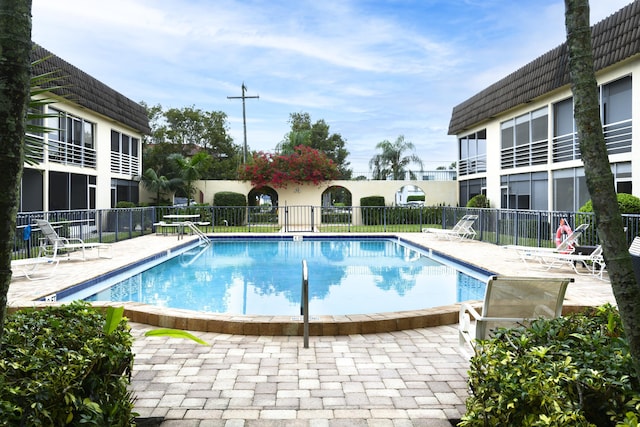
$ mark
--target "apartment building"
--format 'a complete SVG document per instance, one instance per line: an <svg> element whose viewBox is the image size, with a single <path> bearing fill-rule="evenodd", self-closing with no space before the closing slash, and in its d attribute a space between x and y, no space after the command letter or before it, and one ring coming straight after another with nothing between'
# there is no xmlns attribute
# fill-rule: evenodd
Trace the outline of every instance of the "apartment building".
<svg viewBox="0 0 640 427"><path fill-rule="evenodd" d="M575 211L590 199L581 159L573 114L573 101L570 84L566 43L548 52L453 108L448 133L457 137L458 159L459 202L462 207L475 195L482 193L488 197L493 208ZM640 4L637 0L592 27L595 69L599 87L601 116L609 157L617 191L640 196L640 140L632 125L640 120Z"/></svg>
<svg viewBox="0 0 640 427"><path fill-rule="evenodd" d="M32 151L32 156L25 165L20 192L20 211L43 211L104 208L114 207L120 201L139 202L138 178L142 172L142 137L150 132L148 120L144 107L121 94L40 46L35 46L33 53L33 76L55 73L56 80L46 85L50 90L46 96L53 102L45 106L42 112L48 116L35 122L50 128L52 132L31 135L43 142Z"/></svg>

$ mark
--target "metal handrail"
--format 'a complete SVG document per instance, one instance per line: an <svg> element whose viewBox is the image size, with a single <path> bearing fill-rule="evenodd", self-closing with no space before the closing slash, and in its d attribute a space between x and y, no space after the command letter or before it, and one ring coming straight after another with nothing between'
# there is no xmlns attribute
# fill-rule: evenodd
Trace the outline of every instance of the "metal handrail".
<svg viewBox="0 0 640 427"><path fill-rule="evenodd" d="M301 304L301 314L303 317L303 340L304 348L309 348L309 304L308 281L308 268L306 260L302 259L302 281Z"/></svg>

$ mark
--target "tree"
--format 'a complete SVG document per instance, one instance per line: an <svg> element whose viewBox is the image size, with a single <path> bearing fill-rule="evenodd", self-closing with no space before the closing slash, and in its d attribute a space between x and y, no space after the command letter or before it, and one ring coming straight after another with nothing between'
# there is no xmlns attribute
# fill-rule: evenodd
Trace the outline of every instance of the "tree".
<svg viewBox="0 0 640 427"><path fill-rule="evenodd" d="M416 178L415 172L407 168L411 163L418 165L422 171L423 167L421 159L413 153L407 156L403 156L404 152L416 150L414 144L405 140L403 135L400 135L393 144L386 139L375 146L383 152L377 154L370 160L369 165L370 169L373 173L373 179L380 180L385 180L390 177L394 180L403 180L408 172L412 180Z"/></svg>
<svg viewBox="0 0 640 427"><path fill-rule="evenodd" d="M172 155L170 159L178 165L180 172L181 186L187 198L187 205L190 205L190 201L195 191L194 182L202 178L203 172L208 168L212 158L204 152L199 152L192 157L186 158L180 155Z"/></svg>
<svg viewBox="0 0 640 427"><path fill-rule="evenodd" d="M327 158L333 161L339 172L338 179L350 179L352 172L346 159L349 154L345 147L345 142L340 134L330 134L329 125L323 120L319 120L312 124L309 113L291 113L289 120L291 127L291 131L286 135L284 140L275 148L281 154L292 154L297 146L304 145L313 148L325 154Z"/></svg>
<svg viewBox="0 0 640 427"><path fill-rule="evenodd" d="M26 130L26 121L30 95L30 63L32 46L31 37L31 0L0 1L0 100L0 143L0 186L4 189L0 203L0 339L3 334L6 312L8 290L11 280L11 262L16 226L16 222L19 200L19 185L21 180L24 161L24 145Z"/></svg>
<svg viewBox="0 0 640 427"><path fill-rule="evenodd" d="M569 66L574 103L574 114L587 185L592 201L596 224L612 287L634 362L636 378L640 378L640 287L635 278L623 228L622 219L617 201L615 189L599 112L599 102L597 81L595 77L591 33L589 22L589 0L565 0L566 15L565 19L569 57Z"/></svg>
<svg viewBox="0 0 640 427"><path fill-rule="evenodd" d="M161 194L175 190L182 183L181 179L176 178L169 180L163 175L158 175L154 169L148 167L141 177L141 183L147 190L155 193L156 195L155 201L158 206L161 201Z"/></svg>
<svg viewBox="0 0 640 427"><path fill-rule="evenodd" d="M194 107L174 108L164 111L159 104L151 107L142 102L146 109L151 128L151 136L145 139L144 160L145 168L153 168L157 173L170 177L176 177L175 165L168 161L171 154L179 154L186 158L194 155L198 152L203 151L216 161L209 162L207 168L201 171L201 178L206 179L235 179L237 167L240 163L241 149L228 134L227 117L224 112L216 111L203 111Z"/></svg>
<svg viewBox="0 0 640 427"><path fill-rule="evenodd" d="M291 183L299 184L310 183L317 185L324 181L336 179L339 173L334 162L323 153L304 144L294 148L293 154L283 155L276 155L262 152L254 154L250 163L240 167L239 174L241 180L251 181L255 187L262 187L267 185L277 188L284 188Z"/></svg>

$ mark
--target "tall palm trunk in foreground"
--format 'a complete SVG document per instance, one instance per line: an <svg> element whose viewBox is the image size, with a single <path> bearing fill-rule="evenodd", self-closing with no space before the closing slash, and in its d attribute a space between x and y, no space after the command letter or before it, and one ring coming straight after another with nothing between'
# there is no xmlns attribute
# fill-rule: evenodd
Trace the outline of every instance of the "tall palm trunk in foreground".
<svg viewBox="0 0 640 427"><path fill-rule="evenodd" d="M2 191L0 197L0 338L2 337L4 326L8 291L11 280L11 261L16 225L16 219L18 207L19 188L24 158L24 144L27 112L30 94L30 63L32 46L31 39L31 0L0 0L0 187Z"/></svg>
<svg viewBox="0 0 640 427"><path fill-rule="evenodd" d="M601 242L613 291L619 310L634 362L636 378L640 378L640 284L636 283L618 204L600 117L598 91L595 74L589 22L589 0L565 0L567 40L572 91L574 98L574 114L588 189L591 196L598 234Z"/></svg>

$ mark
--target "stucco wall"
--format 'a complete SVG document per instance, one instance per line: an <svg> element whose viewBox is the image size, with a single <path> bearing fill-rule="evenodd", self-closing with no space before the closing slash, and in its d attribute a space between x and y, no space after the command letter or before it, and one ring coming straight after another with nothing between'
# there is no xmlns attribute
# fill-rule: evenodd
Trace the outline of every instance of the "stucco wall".
<svg viewBox="0 0 640 427"><path fill-rule="evenodd" d="M458 190L457 181L363 181L340 180L328 182L317 186L312 184L298 185L290 185L286 188L274 189L278 195L279 206L305 205L320 206L322 202L321 197L324 191L333 186L343 186L352 193L352 205L359 206L361 197L376 196L384 196L386 205L394 204L396 192L406 185L415 185L425 192L425 205L429 206L441 204L455 206L458 199ZM196 186L203 196L203 203L212 204L215 193L222 191L229 191L241 193L246 195L253 188L250 182L236 181L198 181ZM194 199L198 201L198 194Z"/></svg>

